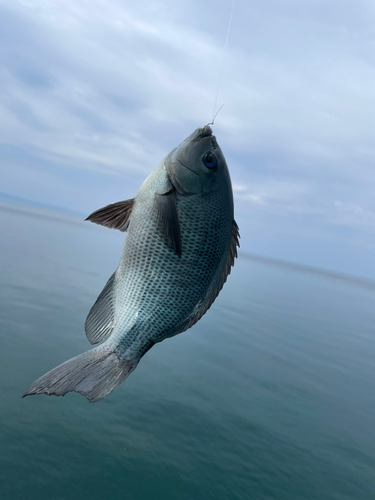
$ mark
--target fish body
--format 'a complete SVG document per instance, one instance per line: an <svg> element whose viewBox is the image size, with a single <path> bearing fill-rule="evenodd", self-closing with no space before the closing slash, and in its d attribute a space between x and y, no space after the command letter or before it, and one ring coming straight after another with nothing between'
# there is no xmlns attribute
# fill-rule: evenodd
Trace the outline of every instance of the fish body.
<svg viewBox="0 0 375 500"><path fill-rule="evenodd" d="M113 204L98 210L87 218L93 222L128 232L118 268L111 277L88 315L85 326L86 334L92 344L103 343L87 352L62 364L36 381L25 394L49 394L62 395L70 391L80 392L91 402L98 401L110 393L134 370L142 356L156 343L182 332L194 325L210 307L224 284L236 257L239 236L233 213L233 198L229 172L222 152L210 127L194 131L180 146L170 152L144 182L134 199Z"/></svg>

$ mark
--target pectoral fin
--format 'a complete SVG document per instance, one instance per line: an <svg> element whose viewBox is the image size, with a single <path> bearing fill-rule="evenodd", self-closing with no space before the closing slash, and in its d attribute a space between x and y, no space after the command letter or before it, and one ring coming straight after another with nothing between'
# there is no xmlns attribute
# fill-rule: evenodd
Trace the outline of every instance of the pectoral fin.
<svg viewBox="0 0 375 500"><path fill-rule="evenodd" d="M97 210L90 215L85 219L97 224L102 225L109 228L119 229L120 231L125 232L129 226L130 218L134 203L134 198L126 200L111 204Z"/></svg>
<svg viewBox="0 0 375 500"><path fill-rule="evenodd" d="M158 226L159 230L167 245L176 252L179 257L181 256L182 248L180 229L176 201L176 195L174 189L164 194L155 194L155 207Z"/></svg>

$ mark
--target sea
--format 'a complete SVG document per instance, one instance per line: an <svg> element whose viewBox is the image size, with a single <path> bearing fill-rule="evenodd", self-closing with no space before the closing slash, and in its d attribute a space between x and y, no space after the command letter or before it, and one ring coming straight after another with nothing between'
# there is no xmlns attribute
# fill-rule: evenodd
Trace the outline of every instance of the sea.
<svg viewBox="0 0 375 500"><path fill-rule="evenodd" d="M85 222L78 215L2 200L0 208L0 500L375 500L375 286L373 282L241 253L223 290L207 314L191 330L158 344L147 353L131 376L107 398L93 405L76 392L62 397L33 396L21 399L23 393L35 379L62 362L90 348L83 329L86 315L119 261L125 234Z"/></svg>

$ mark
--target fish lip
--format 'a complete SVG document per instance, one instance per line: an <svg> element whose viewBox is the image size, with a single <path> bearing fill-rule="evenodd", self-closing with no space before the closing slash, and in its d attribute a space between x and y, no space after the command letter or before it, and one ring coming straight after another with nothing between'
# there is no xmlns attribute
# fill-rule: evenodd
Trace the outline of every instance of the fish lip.
<svg viewBox="0 0 375 500"><path fill-rule="evenodd" d="M205 125L202 130L200 128L194 140L199 140L208 137L212 136L213 131L209 125Z"/></svg>

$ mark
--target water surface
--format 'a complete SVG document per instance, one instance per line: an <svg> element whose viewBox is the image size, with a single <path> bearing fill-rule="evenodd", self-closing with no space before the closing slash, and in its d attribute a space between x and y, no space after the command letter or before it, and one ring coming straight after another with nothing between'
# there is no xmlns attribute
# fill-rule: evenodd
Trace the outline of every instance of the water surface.
<svg viewBox="0 0 375 500"><path fill-rule="evenodd" d="M0 208L1 251L0 256L0 389L1 393L0 428L0 499L5 500L138 499L189 500L249 499L262 500L365 500L375 499L375 289L355 282L240 257L221 295L203 319L189 331L155 346L141 361L135 372L110 396L97 404L90 404L82 396L72 393L63 398L37 396L20 399L23 392L35 379L58 364L90 348L83 327L86 314L117 264L125 235L81 221L75 216L3 202Z"/></svg>

